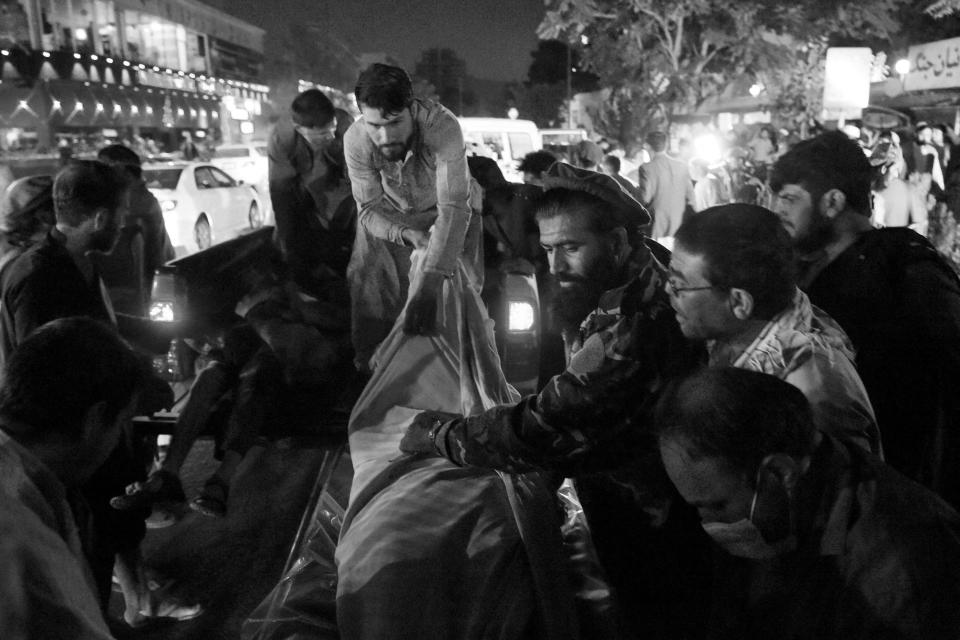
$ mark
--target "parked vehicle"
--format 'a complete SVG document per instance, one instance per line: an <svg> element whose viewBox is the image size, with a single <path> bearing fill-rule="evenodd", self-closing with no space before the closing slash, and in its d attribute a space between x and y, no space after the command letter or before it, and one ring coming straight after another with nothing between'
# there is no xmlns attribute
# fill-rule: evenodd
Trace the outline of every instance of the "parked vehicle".
<svg viewBox="0 0 960 640"><path fill-rule="evenodd" d="M253 186L236 180L217 167L204 163L169 163L144 166L143 175L148 188L160 202L167 231L178 256L190 254L234 237L245 230L259 228L267 222L262 197Z"/></svg>
<svg viewBox="0 0 960 640"><path fill-rule="evenodd" d="M588 133L583 129L542 129L540 131L543 147L544 149L553 153L558 159L569 163L574 161L573 152L581 141L588 139Z"/></svg>
<svg viewBox="0 0 960 640"><path fill-rule="evenodd" d="M517 170L518 164L526 154L543 148L539 131L532 121L501 118L463 117L459 119L469 155L484 155L497 161L505 178L513 182L522 182L522 173Z"/></svg>
<svg viewBox="0 0 960 640"><path fill-rule="evenodd" d="M217 147L214 151L210 163L244 183L255 186L261 194L267 194L268 174L268 166L267 143L263 141L256 141L248 144L224 144Z"/></svg>

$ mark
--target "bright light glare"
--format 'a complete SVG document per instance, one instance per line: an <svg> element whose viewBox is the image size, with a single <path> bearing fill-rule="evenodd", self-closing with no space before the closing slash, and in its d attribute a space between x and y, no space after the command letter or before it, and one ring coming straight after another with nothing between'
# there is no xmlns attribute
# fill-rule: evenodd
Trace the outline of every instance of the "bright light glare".
<svg viewBox="0 0 960 640"><path fill-rule="evenodd" d="M510 302L508 308L508 331L527 331L533 328L535 319L533 306L527 302Z"/></svg>
<svg viewBox="0 0 960 640"><path fill-rule="evenodd" d="M178 203L174 200L165 200L161 202L161 206L164 211L171 211L175 209Z"/></svg>
<svg viewBox="0 0 960 640"><path fill-rule="evenodd" d="M723 157L723 152L721 140L718 136L711 134L704 134L695 138L693 142L694 157L702 159L711 164L720 161Z"/></svg>
<svg viewBox="0 0 960 640"><path fill-rule="evenodd" d="M894 68L897 74L901 75L905 75L909 73L911 69L911 63L909 59L903 58L898 60L895 64Z"/></svg>
<svg viewBox="0 0 960 640"><path fill-rule="evenodd" d="M149 311L149 316L152 321L169 322L173 322L175 319L173 304L171 301L152 302Z"/></svg>

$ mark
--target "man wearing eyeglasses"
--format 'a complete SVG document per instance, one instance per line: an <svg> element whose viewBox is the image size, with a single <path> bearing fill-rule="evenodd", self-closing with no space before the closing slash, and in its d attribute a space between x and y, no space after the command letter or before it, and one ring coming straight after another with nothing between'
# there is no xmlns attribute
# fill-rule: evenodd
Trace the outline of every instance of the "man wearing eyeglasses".
<svg viewBox="0 0 960 640"><path fill-rule="evenodd" d="M291 105L291 123L279 123L271 136L268 148L269 189L275 217L277 241L296 281L309 290L318 268L324 265L344 275L351 243L349 224L352 201L343 152L342 135L353 121L348 113L335 107L327 96L316 88L299 93Z"/></svg>
<svg viewBox="0 0 960 640"><path fill-rule="evenodd" d="M817 427L837 437L848 439L875 453L881 454L880 437L869 398L853 363L854 352L848 338L838 324L818 308L797 288L795 263L790 238L773 212L754 205L732 204L708 209L684 222L676 234L666 287L681 330L687 338L706 342L711 367L731 366L771 374L799 388L810 402Z"/></svg>

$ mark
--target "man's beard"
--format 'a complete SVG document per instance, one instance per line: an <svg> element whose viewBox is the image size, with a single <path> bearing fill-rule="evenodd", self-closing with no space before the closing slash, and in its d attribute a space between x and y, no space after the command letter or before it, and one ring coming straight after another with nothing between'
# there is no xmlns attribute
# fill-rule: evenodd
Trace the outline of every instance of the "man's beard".
<svg viewBox="0 0 960 640"><path fill-rule="evenodd" d="M398 161L405 158L407 151L407 144L401 143L389 143L391 144L380 145L379 149L382 155L389 161Z"/></svg>
<svg viewBox="0 0 960 640"><path fill-rule="evenodd" d="M836 234L832 221L824 215L815 207L812 213L810 224L806 232L802 237L798 236L795 241L796 248L800 255L807 255L822 249L834 239Z"/></svg>
<svg viewBox="0 0 960 640"><path fill-rule="evenodd" d="M564 333L576 331L589 314L597 309L600 299L604 292L619 285L617 280L618 268L614 258L610 256L601 259L591 267L585 276L575 276L563 274L553 277L550 284L551 296L550 307L554 320L555 328ZM563 282L573 283L565 287L561 286Z"/></svg>

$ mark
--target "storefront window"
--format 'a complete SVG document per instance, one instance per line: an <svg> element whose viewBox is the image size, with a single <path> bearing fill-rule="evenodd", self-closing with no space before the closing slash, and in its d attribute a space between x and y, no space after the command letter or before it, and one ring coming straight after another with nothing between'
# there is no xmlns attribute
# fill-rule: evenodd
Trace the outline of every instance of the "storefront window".
<svg viewBox="0 0 960 640"><path fill-rule="evenodd" d="M113 0L39 0L40 10L42 45L45 50L61 49L109 55L117 54L119 50L119 36L116 20L116 13Z"/></svg>
<svg viewBox="0 0 960 640"><path fill-rule="evenodd" d="M105 55L121 55L119 33L116 20L116 12L113 0L95 0L94 7L94 19L98 37L99 51Z"/></svg>
<svg viewBox="0 0 960 640"><path fill-rule="evenodd" d="M127 50L126 55L130 58L149 64L188 71L206 72L205 60L202 53L204 44L200 35L182 26L152 15L136 11L127 10L123 12Z"/></svg>
<svg viewBox="0 0 960 640"><path fill-rule="evenodd" d="M30 36L26 12L22 3L14 0L1 0L0 5L0 46L7 48L13 48L19 46L30 47Z"/></svg>

